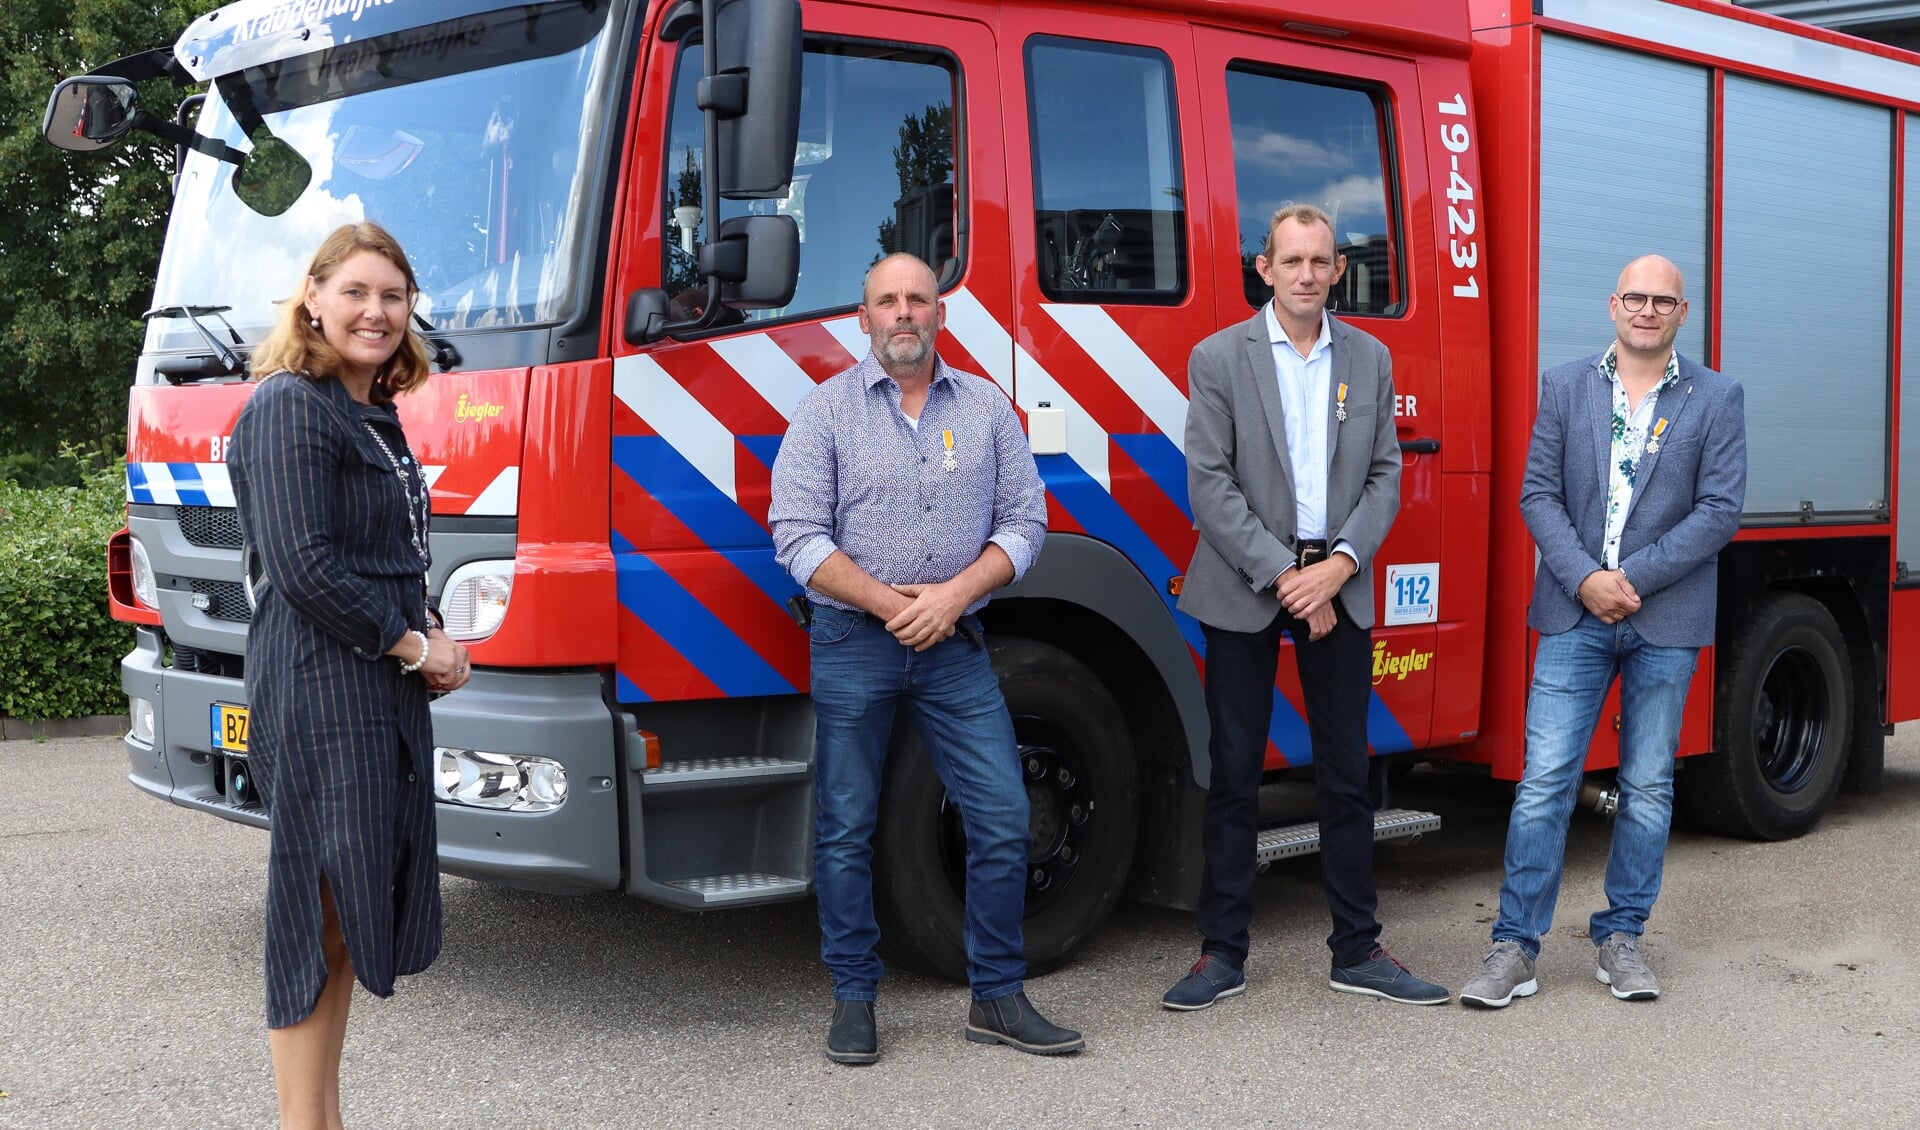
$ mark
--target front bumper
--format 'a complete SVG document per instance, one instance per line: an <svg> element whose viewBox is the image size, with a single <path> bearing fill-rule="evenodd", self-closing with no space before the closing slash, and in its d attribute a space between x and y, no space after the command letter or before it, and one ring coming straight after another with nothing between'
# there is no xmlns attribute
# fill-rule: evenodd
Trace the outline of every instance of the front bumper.
<svg viewBox="0 0 1920 1130"><path fill-rule="evenodd" d="M571 787L565 804L547 813L517 813L440 803L436 809L441 867L447 873L531 889L584 892L619 888L623 878L616 725L601 696L602 678L594 671L569 673L477 671L466 688L436 700L431 709L436 744L551 757L566 766ZM122 687L128 695L154 703L154 744L125 737L130 780L137 788L191 809L264 829L268 823L265 807L232 789L231 758L213 748L209 715L213 703L247 704L242 680L166 667L159 633L137 627L135 649L121 660Z"/></svg>

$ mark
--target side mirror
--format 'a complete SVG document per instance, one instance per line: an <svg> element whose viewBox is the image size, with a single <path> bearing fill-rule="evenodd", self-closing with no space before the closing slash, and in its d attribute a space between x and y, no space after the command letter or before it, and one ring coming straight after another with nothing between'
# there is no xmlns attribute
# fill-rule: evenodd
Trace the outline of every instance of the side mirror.
<svg viewBox="0 0 1920 1130"><path fill-rule="evenodd" d="M89 152L107 148L119 142L133 127L139 110L137 93L133 81L118 77L87 75L65 79L58 84L50 98L43 120L42 135L51 144L66 151Z"/></svg>
<svg viewBox="0 0 1920 1130"><path fill-rule="evenodd" d="M736 310L770 309L784 306L792 301L798 283L799 229L793 216L742 216L722 222L717 240L702 248L702 266L721 280L721 303Z"/></svg>
<svg viewBox="0 0 1920 1130"><path fill-rule="evenodd" d="M196 95L182 103L179 120L160 119L139 108L136 87L130 78L92 73L62 80L51 95L42 125L42 136L51 144L66 151L89 152L111 147L137 128L176 145L175 187L187 150L199 151L236 166L231 182L235 194L254 211L267 216L280 216L299 198L311 182L311 165L295 149L270 133L262 122L251 131L252 149L244 153L217 139L196 134L184 121L206 96ZM134 72L146 78L167 73L156 65L148 69L134 68ZM112 66L147 62L145 55L121 60Z"/></svg>
<svg viewBox="0 0 1920 1130"><path fill-rule="evenodd" d="M626 342L632 345L643 345L661 339L670 320L670 303L665 291L657 287L633 291L627 302L623 331Z"/></svg>
<svg viewBox="0 0 1920 1130"><path fill-rule="evenodd" d="M730 200L785 197L792 181L798 135L802 69L801 15L797 0L709 0L714 6L709 68L699 85L698 105L719 115L719 160L709 163L717 171L719 195Z"/></svg>

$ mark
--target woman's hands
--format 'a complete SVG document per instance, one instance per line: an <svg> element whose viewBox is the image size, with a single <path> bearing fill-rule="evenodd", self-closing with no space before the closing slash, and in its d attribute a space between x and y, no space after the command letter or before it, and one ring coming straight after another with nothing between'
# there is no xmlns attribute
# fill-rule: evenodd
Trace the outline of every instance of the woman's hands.
<svg viewBox="0 0 1920 1130"><path fill-rule="evenodd" d="M425 679L429 690L438 693L450 692L464 685L470 677L470 656L467 648L447 635L438 627L429 627L425 633L426 653L422 662L421 634L411 630L387 653L414 667Z"/></svg>
<svg viewBox="0 0 1920 1130"><path fill-rule="evenodd" d="M470 677L470 659L468 649L436 627L428 630L430 648L427 662L420 667L420 672L426 679L429 690L441 693L456 690L467 683Z"/></svg>

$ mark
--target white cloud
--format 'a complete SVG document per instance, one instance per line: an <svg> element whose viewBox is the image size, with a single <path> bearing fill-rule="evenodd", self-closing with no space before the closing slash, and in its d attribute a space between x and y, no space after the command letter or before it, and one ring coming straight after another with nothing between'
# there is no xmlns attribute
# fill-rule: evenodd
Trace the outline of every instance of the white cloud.
<svg viewBox="0 0 1920 1130"><path fill-rule="evenodd" d="M1354 175L1333 181L1322 187L1316 202L1334 216L1336 230L1340 230L1343 219L1365 219L1376 225L1384 210L1384 186L1382 178Z"/></svg>
<svg viewBox="0 0 1920 1130"><path fill-rule="evenodd" d="M1380 177L1363 177L1355 175L1327 182L1317 189L1297 196L1263 198L1249 205L1243 213L1241 222L1244 228L1264 230L1264 225L1277 210L1294 204L1305 203L1320 207L1334 218L1336 231L1345 236L1346 232L1367 229L1370 233L1378 230L1384 222L1384 183Z"/></svg>
<svg viewBox="0 0 1920 1130"><path fill-rule="evenodd" d="M1352 167L1353 161L1345 154L1315 141L1250 125L1235 125L1233 132L1233 144L1236 163L1243 167L1249 165L1274 171L1290 176L1343 171Z"/></svg>

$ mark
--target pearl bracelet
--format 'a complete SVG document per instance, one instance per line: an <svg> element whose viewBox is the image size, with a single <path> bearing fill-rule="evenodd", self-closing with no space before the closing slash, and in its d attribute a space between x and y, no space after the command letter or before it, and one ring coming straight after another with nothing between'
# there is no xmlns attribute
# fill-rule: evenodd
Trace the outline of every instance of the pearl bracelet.
<svg viewBox="0 0 1920 1130"><path fill-rule="evenodd" d="M418 660L410 664L402 661L399 666L401 673L410 674L418 671L428 660L430 652L430 641L428 635L415 629L409 633L419 639L421 644L421 652Z"/></svg>

